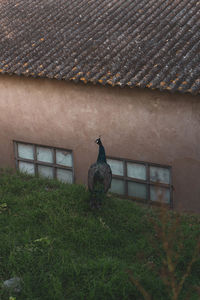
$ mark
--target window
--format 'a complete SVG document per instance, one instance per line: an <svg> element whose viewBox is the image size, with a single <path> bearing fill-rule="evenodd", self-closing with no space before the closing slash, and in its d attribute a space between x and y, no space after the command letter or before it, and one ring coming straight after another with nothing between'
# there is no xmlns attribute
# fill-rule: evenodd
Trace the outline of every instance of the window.
<svg viewBox="0 0 200 300"><path fill-rule="evenodd" d="M118 159L110 157L107 160L107 162L110 166L112 171L113 177L110 190L111 192L138 200L142 200L149 203L157 202L161 202L166 204L172 206L172 189L171 170L171 166L164 166L156 164L143 162L133 161L125 159Z"/></svg>
<svg viewBox="0 0 200 300"><path fill-rule="evenodd" d="M22 172L32 175L38 175L49 178L56 178L61 181L67 183L74 183L73 160L72 151L53 147L50 147L33 144L18 142L14 142L15 153L16 167Z"/></svg>

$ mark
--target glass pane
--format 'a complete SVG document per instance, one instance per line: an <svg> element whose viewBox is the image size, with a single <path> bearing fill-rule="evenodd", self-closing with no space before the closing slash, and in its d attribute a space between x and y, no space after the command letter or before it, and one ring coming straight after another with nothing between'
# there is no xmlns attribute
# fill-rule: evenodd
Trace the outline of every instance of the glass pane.
<svg viewBox="0 0 200 300"><path fill-rule="evenodd" d="M158 182L163 183L170 184L170 170L166 168L151 166L150 167L150 180L154 182Z"/></svg>
<svg viewBox="0 0 200 300"><path fill-rule="evenodd" d="M124 176L123 162L118 160L108 159L107 158L107 162L110 166L112 171L113 176L114 175Z"/></svg>
<svg viewBox="0 0 200 300"><path fill-rule="evenodd" d="M111 184L111 189L110 187L109 191L117 194L123 195L125 194L125 190L124 181L122 180L114 179L113 177Z"/></svg>
<svg viewBox="0 0 200 300"><path fill-rule="evenodd" d="M30 163L24 162L19 161L19 170L24 173L31 174L29 175L34 175L35 173L34 164Z"/></svg>
<svg viewBox="0 0 200 300"><path fill-rule="evenodd" d="M34 158L34 150L33 145L29 145L23 144L19 143L21 144L18 144L18 156L21 158L29 159L33 160Z"/></svg>
<svg viewBox="0 0 200 300"><path fill-rule="evenodd" d="M53 177L53 168L51 167L46 166L38 165L38 171L39 175L43 177L50 178L52 179Z"/></svg>
<svg viewBox="0 0 200 300"><path fill-rule="evenodd" d="M73 175L72 171L61 169L58 168L57 171L57 179L63 182L68 183L73 183Z"/></svg>
<svg viewBox="0 0 200 300"><path fill-rule="evenodd" d="M148 198L147 197L147 186L144 184L142 184L134 182L128 182L128 195L134 197L144 199Z"/></svg>
<svg viewBox="0 0 200 300"><path fill-rule="evenodd" d="M42 147L37 147L37 160L40 161L51 163L53 163L53 150L48 148Z"/></svg>
<svg viewBox="0 0 200 300"><path fill-rule="evenodd" d="M142 164L133 163L129 163L128 161L127 166L127 173L128 177L130 177L138 179L146 180L146 166Z"/></svg>
<svg viewBox="0 0 200 300"><path fill-rule="evenodd" d="M72 153L66 152L68 151L56 150L56 163L61 165L66 166L72 167L73 163L72 162Z"/></svg>
<svg viewBox="0 0 200 300"><path fill-rule="evenodd" d="M150 200L155 201L167 203L170 203L170 189L162 187L152 186L150 186Z"/></svg>

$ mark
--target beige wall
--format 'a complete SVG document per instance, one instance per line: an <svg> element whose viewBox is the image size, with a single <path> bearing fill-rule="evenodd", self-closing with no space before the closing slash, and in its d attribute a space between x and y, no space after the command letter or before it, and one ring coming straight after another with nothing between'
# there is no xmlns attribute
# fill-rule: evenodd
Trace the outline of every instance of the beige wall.
<svg viewBox="0 0 200 300"><path fill-rule="evenodd" d="M200 96L183 95L142 89L126 89L88 85L44 79L34 79L12 76L0 75L0 167L10 166L14 167L13 140L66 148L74 150L75 172L76 182L87 183L87 172L90 164L96 160L98 147L94 144L94 139L101 134L107 155L162 164L171 165L173 169L174 203L176 209L200 212L200 181L199 177L200 169Z"/></svg>

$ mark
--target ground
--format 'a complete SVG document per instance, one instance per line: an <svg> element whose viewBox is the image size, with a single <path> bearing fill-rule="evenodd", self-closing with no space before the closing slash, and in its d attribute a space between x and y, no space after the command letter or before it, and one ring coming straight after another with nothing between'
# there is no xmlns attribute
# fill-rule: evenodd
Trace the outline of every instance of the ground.
<svg viewBox="0 0 200 300"><path fill-rule="evenodd" d="M11 171L2 171L0 178L0 283L15 276L21 277L22 283L22 288L19 294L0 288L0 300L7 300L12 296L19 300L50 300L105 299L153 299L157 300L180 299L197 300L200 282L200 261L197 246L199 235L198 231L200 219L198 215L181 215L168 211L149 207L110 195L105 199L101 210L91 210L89 203L89 195L85 186L79 185L67 185L54 180L40 179L19 174L15 174ZM180 289L179 297L175 298L182 279L185 279Z"/></svg>

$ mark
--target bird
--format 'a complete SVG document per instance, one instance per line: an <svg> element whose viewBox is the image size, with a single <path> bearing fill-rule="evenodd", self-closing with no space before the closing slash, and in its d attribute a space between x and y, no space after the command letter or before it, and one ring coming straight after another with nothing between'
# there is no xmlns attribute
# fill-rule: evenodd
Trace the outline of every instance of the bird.
<svg viewBox="0 0 200 300"><path fill-rule="evenodd" d="M91 165L88 171L88 189L90 193L90 204L91 208L100 208L102 204L102 200L107 192L111 186L112 176L112 172L109 164L107 163L105 150L100 137L95 140L95 143L99 146L99 150L98 154L97 161Z"/></svg>

